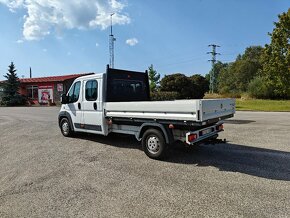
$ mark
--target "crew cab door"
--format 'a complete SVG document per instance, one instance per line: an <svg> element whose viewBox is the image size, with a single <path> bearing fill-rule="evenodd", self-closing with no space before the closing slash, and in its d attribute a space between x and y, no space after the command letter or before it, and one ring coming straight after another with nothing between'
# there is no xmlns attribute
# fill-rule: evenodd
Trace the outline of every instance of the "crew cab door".
<svg viewBox="0 0 290 218"><path fill-rule="evenodd" d="M68 103L65 106L66 111L69 113L72 120L73 125L75 130L78 131L84 132L84 131L81 127L82 122L83 124L83 120L82 103L81 105L82 100L81 87L82 86L81 81L76 81L71 87L67 95L68 99Z"/></svg>
<svg viewBox="0 0 290 218"><path fill-rule="evenodd" d="M84 81L83 90L84 96L82 104L83 108L84 128L85 128L87 132L98 134L105 134L105 136L107 131L104 127L103 107L102 100L102 93L101 88L102 88L101 84L102 79L98 79L94 78L96 79L89 79Z"/></svg>

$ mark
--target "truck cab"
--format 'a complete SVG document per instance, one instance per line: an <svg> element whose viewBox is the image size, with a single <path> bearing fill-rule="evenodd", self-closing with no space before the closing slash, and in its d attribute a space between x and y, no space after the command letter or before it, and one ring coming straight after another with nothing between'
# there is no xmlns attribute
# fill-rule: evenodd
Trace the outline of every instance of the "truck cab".
<svg viewBox="0 0 290 218"><path fill-rule="evenodd" d="M77 78L71 86L67 94L62 96L62 106L60 112L60 118L62 114L68 117L71 129L75 132L85 132L106 135L110 132L107 123L108 121L105 116L105 102L145 101L149 101L150 98L149 93L149 85L147 72L143 73L107 68L106 73L93 74Z"/></svg>
<svg viewBox="0 0 290 218"><path fill-rule="evenodd" d="M66 115L69 120L72 131L79 132L95 131L101 134L107 135L109 133L105 127L104 129L105 120L102 115L103 111L103 99L102 90L103 74L95 74L93 75L85 76L81 78L76 79L65 96L62 96L62 105L61 109L60 114Z"/></svg>

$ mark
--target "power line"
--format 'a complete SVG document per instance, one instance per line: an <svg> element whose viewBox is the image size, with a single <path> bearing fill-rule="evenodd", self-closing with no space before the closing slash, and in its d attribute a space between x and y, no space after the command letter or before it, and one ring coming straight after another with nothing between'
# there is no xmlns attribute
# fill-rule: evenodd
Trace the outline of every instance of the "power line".
<svg viewBox="0 0 290 218"><path fill-rule="evenodd" d="M212 51L211 52L207 52L207 54L211 54L212 55L212 59L207 61L210 61L212 64L212 70L210 72L210 92L213 93L214 93L216 81L216 78L215 67L214 67L217 60L216 59L216 55L221 55L221 54L216 52L216 48L221 46L215 44L211 44L209 45L208 46L208 47L212 47Z"/></svg>
<svg viewBox="0 0 290 218"><path fill-rule="evenodd" d="M156 64L155 68L156 67L158 67L159 71L161 69L165 69L165 68L173 66L177 66L186 64L195 62L200 60L204 60L204 57L207 55L203 55L199 56L187 59L183 59L172 62L161 63L159 62L161 64ZM140 65L135 65L138 66ZM134 67L134 64L133 65Z"/></svg>
<svg viewBox="0 0 290 218"><path fill-rule="evenodd" d="M198 60L204 60L204 57L200 56L199 57L187 59L181 60L176 62L164 63L158 66L161 66L159 67L168 66L173 66L185 64L197 61Z"/></svg>

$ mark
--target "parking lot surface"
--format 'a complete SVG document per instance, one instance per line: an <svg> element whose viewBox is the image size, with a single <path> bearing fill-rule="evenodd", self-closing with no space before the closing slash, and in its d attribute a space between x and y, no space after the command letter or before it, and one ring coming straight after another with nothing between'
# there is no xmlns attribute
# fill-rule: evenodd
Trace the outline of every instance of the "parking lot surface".
<svg viewBox="0 0 290 218"><path fill-rule="evenodd" d="M290 113L238 112L235 117L225 122L225 132L220 134L220 138L227 138L228 144L202 145L198 150L191 150L177 144L170 149L167 159L163 161L150 160L143 152L139 143L132 137L113 135L107 137L81 134L73 138L66 138L62 136L57 123L58 107L20 107L16 108L0 108L0 217L290 217Z"/></svg>

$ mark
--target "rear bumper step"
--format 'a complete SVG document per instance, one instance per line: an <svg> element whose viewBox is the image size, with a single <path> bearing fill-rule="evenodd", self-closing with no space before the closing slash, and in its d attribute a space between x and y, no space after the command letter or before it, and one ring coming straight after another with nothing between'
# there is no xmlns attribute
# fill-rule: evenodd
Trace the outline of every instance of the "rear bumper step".
<svg viewBox="0 0 290 218"><path fill-rule="evenodd" d="M187 132L186 135L186 143L190 145L192 145L198 142L200 142L208 139L216 135L220 132L223 131L223 122L220 122L216 124L196 131L191 132Z"/></svg>

